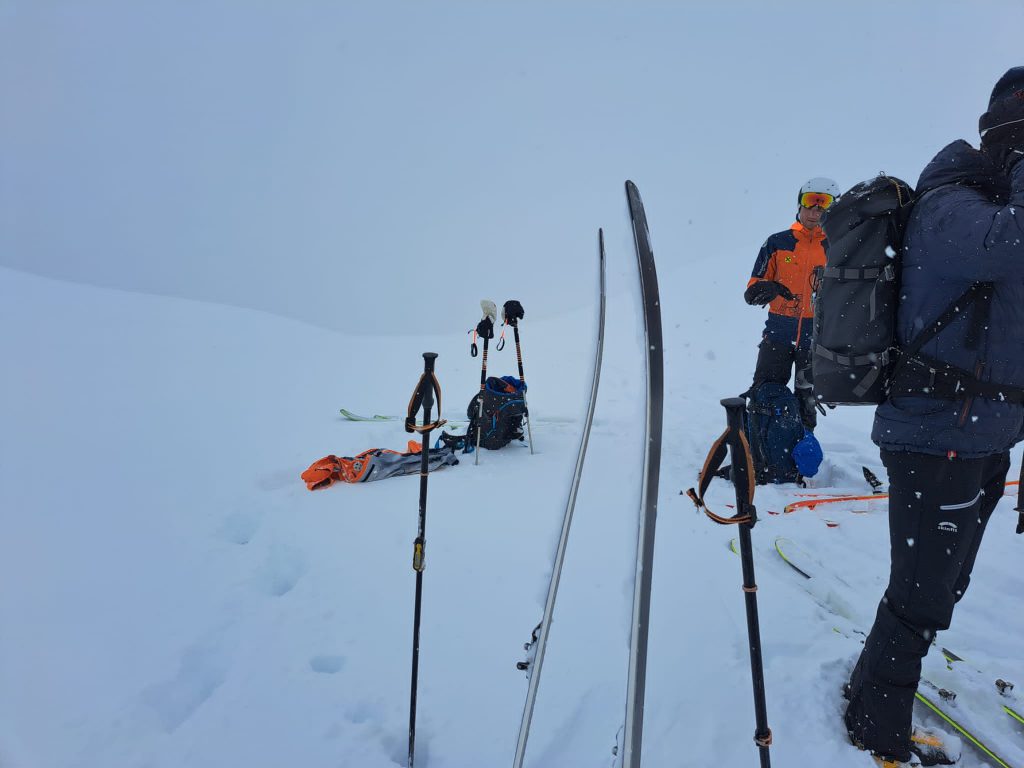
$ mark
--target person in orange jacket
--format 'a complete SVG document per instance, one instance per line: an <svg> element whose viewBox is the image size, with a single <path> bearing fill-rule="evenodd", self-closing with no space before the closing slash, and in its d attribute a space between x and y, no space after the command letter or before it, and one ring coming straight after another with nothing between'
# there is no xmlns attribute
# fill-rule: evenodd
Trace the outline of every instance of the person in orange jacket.
<svg viewBox="0 0 1024 768"><path fill-rule="evenodd" d="M755 368L754 381L747 393L753 393L764 382L773 382L788 385L793 368L795 382L794 391L799 402L804 426L812 432L816 425L816 408L811 367L811 339L813 312L811 297L813 269L826 263L827 240L820 224L823 213L839 198L839 188L834 180L820 177L809 180L799 189L797 220L787 230L771 235L761 247L744 295L745 301L751 305L768 306L769 310Z"/></svg>

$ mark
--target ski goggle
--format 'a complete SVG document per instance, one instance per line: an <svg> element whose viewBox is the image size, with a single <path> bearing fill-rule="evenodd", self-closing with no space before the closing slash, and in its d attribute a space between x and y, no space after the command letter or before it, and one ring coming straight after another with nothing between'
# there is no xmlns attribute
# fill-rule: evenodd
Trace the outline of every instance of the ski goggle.
<svg viewBox="0 0 1024 768"><path fill-rule="evenodd" d="M807 209L817 207L826 210L830 208L835 201L834 196L828 193L812 192L806 192L801 195L799 202L801 206Z"/></svg>

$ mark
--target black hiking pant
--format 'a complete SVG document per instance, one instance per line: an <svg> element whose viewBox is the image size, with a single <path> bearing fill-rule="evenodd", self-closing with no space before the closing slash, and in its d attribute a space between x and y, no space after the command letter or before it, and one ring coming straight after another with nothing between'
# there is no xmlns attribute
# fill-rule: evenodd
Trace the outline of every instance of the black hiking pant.
<svg viewBox="0 0 1024 768"><path fill-rule="evenodd" d="M1002 496L1010 462L1008 452L979 459L962 459L882 450L881 455L889 477L889 513L891 564L889 583L877 610L876 618L851 677L845 721L852 741L876 754L901 761L909 761L913 706L921 672L921 662L938 630L948 629L955 604L964 596L989 517Z"/></svg>
<svg viewBox="0 0 1024 768"><path fill-rule="evenodd" d="M794 392L799 403L803 425L808 429L814 431L817 421L816 402L813 392L813 377L811 363L810 344L800 347L790 342L775 340L766 335L760 344L755 370L753 383L748 393L752 395L760 385L766 382L773 382L788 386L791 374L791 370L795 368Z"/></svg>

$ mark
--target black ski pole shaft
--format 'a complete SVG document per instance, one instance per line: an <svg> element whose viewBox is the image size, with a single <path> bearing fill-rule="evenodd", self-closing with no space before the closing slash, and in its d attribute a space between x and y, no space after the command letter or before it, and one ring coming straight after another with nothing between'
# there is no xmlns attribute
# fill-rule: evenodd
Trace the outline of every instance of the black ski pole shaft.
<svg viewBox="0 0 1024 768"><path fill-rule="evenodd" d="M483 342L480 390L478 404L477 430L474 462L475 466L479 464L479 455L482 429L483 413L483 407L485 391L487 358L488 352L488 338L485 337Z"/></svg>
<svg viewBox="0 0 1024 768"><path fill-rule="evenodd" d="M414 544L413 565L416 576L412 659L408 753L408 768L414 768L416 714L423 574L425 564L425 538L427 493L428 487L430 422L434 393L434 366L437 354L428 351L423 355L424 363L424 372L414 394L414 401L419 400L424 410L421 453L418 531ZM409 417L413 418L415 414L410 412Z"/></svg>
<svg viewBox="0 0 1024 768"><path fill-rule="evenodd" d="M526 417L531 456L534 452L534 446L532 436L532 429L528 405L526 403L526 384L522 356L518 326L518 321L512 323L517 356L518 370L520 379L524 386L524 391L523 396L526 413Z"/></svg>
<svg viewBox="0 0 1024 768"><path fill-rule="evenodd" d="M761 768L770 768L770 748L772 736L767 720L763 666L756 594L757 588L755 577L751 535L751 530L756 521L756 510L751 502L748 462L749 451L743 443L745 401L741 398L722 399L721 404L726 408L729 431L728 441L736 499L736 511L738 516L749 515L749 521L739 524L739 538L752 677L756 724L754 740L759 750Z"/></svg>
<svg viewBox="0 0 1024 768"><path fill-rule="evenodd" d="M477 326L477 335L483 339L483 347L479 398L478 403L478 412L476 421L477 429L474 464L478 466L483 422L484 402L486 382L486 375L488 348L488 340L493 337L493 324L497 313L493 302L483 299L480 306L485 314Z"/></svg>

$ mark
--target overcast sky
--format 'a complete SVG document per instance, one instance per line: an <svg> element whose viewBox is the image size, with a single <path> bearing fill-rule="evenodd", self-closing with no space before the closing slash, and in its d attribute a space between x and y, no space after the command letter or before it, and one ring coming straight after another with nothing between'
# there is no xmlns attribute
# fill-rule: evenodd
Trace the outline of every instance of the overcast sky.
<svg viewBox="0 0 1024 768"><path fill-rule="evenodd" d="M915 183L924 162L955 137L977 141L977 119L998 76L1024 62L1022 2L733 3L573 2L316 2L121 0L63 2L0 0L0 265L75 281L251 307L337 329L394 334L444 330L445 307L466 305L466 328L476 321L478 299L520 298L529 313L547 316L592 300L596 229L608 230L610 258L631 258L622 182L634 178L645 197L664 291L700 293L686 281L689 260L715 258L740 293L762 240L792 221L797 187L810 176L832 175L843 189L882 170Z"/></svg>

